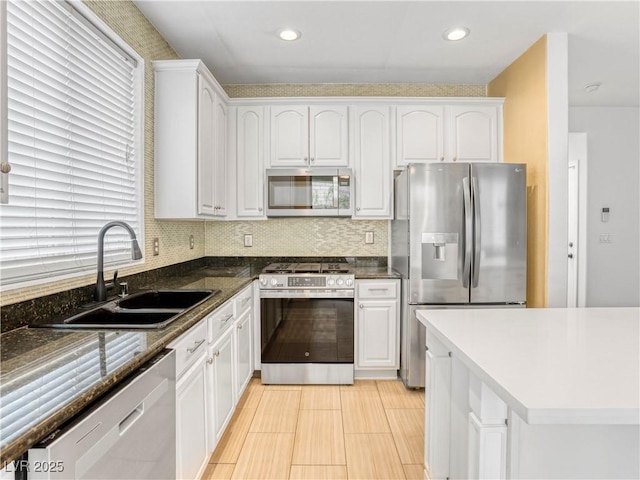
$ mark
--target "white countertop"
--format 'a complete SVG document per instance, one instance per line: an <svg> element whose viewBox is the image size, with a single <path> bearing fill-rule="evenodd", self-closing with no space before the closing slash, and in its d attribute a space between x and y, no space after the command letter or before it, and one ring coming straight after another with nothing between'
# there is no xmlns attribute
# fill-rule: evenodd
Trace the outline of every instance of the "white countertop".
<svg viewBox="0 0 640 480"><path fill-rule="evenodd" d="M475 375L492 389L528 424L640 424L640 308L590 308L586 309L504 309L418 310L417 318L464 363Z"/></svg>

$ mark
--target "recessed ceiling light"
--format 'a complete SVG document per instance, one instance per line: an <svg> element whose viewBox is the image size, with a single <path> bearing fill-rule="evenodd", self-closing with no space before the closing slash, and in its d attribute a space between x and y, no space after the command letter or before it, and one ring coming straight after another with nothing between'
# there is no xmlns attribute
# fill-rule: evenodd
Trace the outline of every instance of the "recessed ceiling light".
<svg viewBox="0 0 640 480"><path fill-rule="evenodd" d="M584 86L584 90L588 93L596 92L600 87L603 84L599 82L594 82L592 83L587 84Z"/></svg>
<svg viewBox="0 0 640 480"><path fill-rule="evenodd" d="M278 31L278 35L282 40L289 41L294 41L300 38L302 34L298 31L293 29L287 28Z"/></svg>
<svg viewBox="0 0 640 480"><path fill-rule="evenodd" d="M461 40L465 38L469 35L470 31L467 27L456 27L446 30L443 34L443 38L450 41L456 41Z"/></svg>

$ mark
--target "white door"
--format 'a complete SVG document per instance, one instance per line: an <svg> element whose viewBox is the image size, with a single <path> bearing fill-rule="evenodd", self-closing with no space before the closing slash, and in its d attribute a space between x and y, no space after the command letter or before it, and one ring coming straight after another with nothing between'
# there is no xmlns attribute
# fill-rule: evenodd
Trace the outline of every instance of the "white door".
<svg viewBox="0 0 640 480"><path fill-rule="evenodd" d="M498 116L497 107L476 105L468 106L449 106L449 145L446 161L463 162L498 162L498 139L497 122Z"/></svg>
<svg viewBox="0 0 640 480"><path fill-rule="evenodd" d="M233 332L230 328L209 350L210 354L209 358L211 368L210 369L209 379L211 383L211 387L213 418L209 417L213 427L213 437L211 440L216 443L220 438L233 412L235 404L235 397L233 377L234 351L233 353Z"/></svg>
<svg viewBox="0 0 640 480"><path fill-rule="evenodd" d="M391 196L392 174L389 145L390 137L389 107L371 107L359 106L354 108L354 170L355 178L355 218L391 218Z"/></svg>
<svg viewBox="0 0 640 480"><path fill-rule="evenodd" d="M587 233L587 133L569 133L568 152L568 190L567 194L568 200L567 229L567 307L586 307L586 281L587 259L586 253Z"/></svg>
<svg viewBox="0 0 640 480"><path fill-rule="evenodd" d="M403 166L409 163L424 162L438 162L444 160L444 145L443 118L444 106L398 106L396 111L397 147L396 166Z"/></svg>
<svg viewBox="0 0 640 480"><path fill-rule="evenodd" d="M240 398L245 387L249 381L252 375L252 333L251 329L252 323L252 309L248 309L238 320L236 326L236 398Z"/></svg>
<svg viewBox="0 0 640 480"><path fill-rule="evenodd" d="M216 215L214 189L214 165L216 152L215 139L215 94L211 86L202 75L198 75L198 84L199 88L198 101L198 126L197 195L198 202L197 209L199 215Z"/></svg>
<svg viewBox="0 0 640 480"><path fill-rule="evenodd" d="M264 217L264 107L237 107L237 176L236 183L237 205L237 217Z"/></svg>
<svg viewBox="0 0 640 480"><path fill-rule="evenodd" d="M309 110L309 146L310 156L309 161L311 166L349 166L348 141L348 106L312 106Z"/></svg>
<svg viewBox="0 0 640 480"><path fill-rule="evenodd" d="M568 168L568 223L567 228L568 232L567 261L567 307L577 307L578 287L578 189L579 167L577 162L570 162Z"/></svg>
<svg viewBox="0 0 640 480"><path fill-rule="evenodd" d="M304 106L287 106L277 107L271 107L271 150L270 165L273 167L308 166L309 162L309 156L308 129L309 125L308 116L308 107Z"/></svg>
<svg viewBox="0 0 640 480"><path fill-rule="evenodd" d="M176 474L178 479L191 479L197 477L203 464L207 459L208 450L207 446L206 411L206 385L205 381L206 365L206 354L201 357L178 382L176 388Z"/></svg>
<svg viewBox="0 0 640 480"><path fill-rule="evenodd" d="M397 301L358 301L357 323L358 339L357 368L397 367L396 356L397 349L396 338Z"/></svg>

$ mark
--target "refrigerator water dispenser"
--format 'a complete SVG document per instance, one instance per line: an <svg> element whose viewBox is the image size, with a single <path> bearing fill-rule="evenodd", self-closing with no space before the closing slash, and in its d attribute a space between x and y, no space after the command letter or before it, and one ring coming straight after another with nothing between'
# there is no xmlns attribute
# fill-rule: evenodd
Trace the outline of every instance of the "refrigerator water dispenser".
<svg viewBox="0 0 640 480"><path fill-rule="evenodd" d="M458 233L422 233L422 279L458 279Z"/></svg>

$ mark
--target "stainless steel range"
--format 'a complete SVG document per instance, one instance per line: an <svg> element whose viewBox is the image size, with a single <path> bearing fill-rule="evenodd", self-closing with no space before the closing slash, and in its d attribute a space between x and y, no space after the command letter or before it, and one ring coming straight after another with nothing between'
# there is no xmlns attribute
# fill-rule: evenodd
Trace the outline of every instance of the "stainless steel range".
<svg viewBox="0 0 640 480"><path fill-rule="evenodd" d="M354 344L354 290L355 278L353 270L348 263L277 263L268 265L260 275L261 329L261 375L263 384L353 384Z"/></svg>

